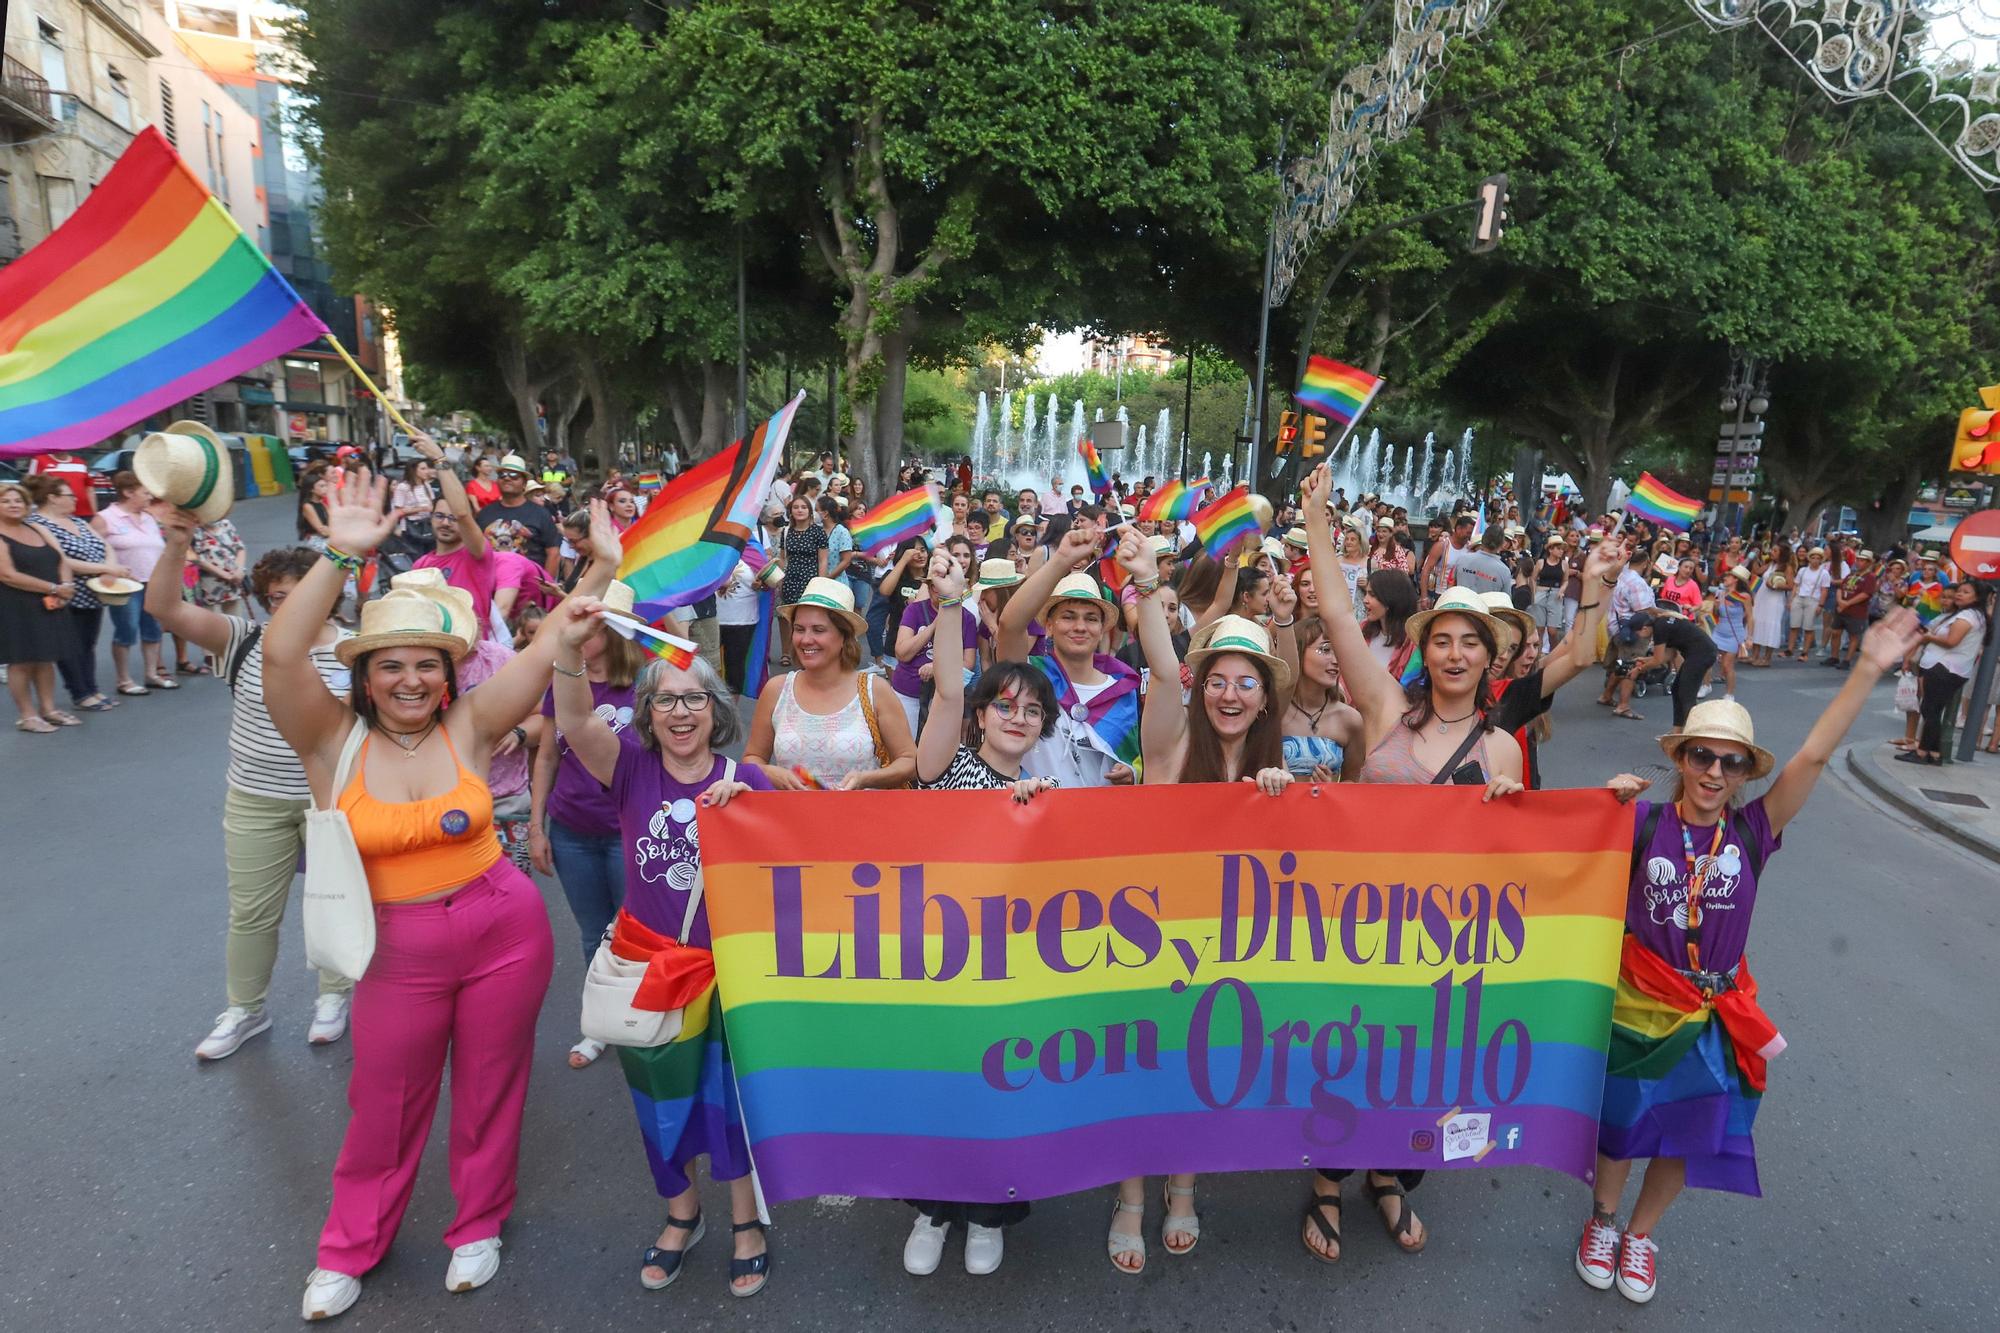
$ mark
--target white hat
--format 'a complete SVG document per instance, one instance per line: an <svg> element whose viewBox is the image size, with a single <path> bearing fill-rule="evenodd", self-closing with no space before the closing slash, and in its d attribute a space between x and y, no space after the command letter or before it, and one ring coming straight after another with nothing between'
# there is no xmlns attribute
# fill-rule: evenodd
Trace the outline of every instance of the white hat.
<svg viewBox="0 0 2000 1333"><path fill-rule="evenodd" d="M1171 556L1175 554L1175 548L1171 539L1163 535L1156 534L1146 540L1156 559L1163 556Z"/></svg>
<svg viewBox="0 0 2000 1333"><path fill-rule="evenodd" d="M134 580L112 576L96 576L87 580L85 585L105 606L117 606L126 604L133 595L143 592L145 585Z"/></svg>
<svg viewBox="0 0 2000 1333"><path fill-rule="evenodd" d="M527 475L530 470L526 460L517 454L508 453L501 458L497 466L497 471L503 472L512 471Z"/></svg>
<svg viewBox="0 0 2000 1333"><path fill-rule="evenodd" d="M983 560L980 564L976 581L978 586L984 588L1010 587L1020 583L1022 578L1012 559L1001 557Z"/></svg>
<svg viewBox="0 0 2000 1333"><path fill-rule="evenodd" d="M1185 656L1186 663L1199 681L1203 663L1212 657L1228 654L1240 654L1260 660L1272 674L1272 691L1279 692L1289 689L1293 678L1291 667L1273 652L1269 632L1255 621L1235 615L1224 615L1202 631L1198 645L1189 648Z"/></svg>
<svg viewBox="0 0 2000 1333"><path fill-rule="evenodd" d="M1478 593L1463 587L1453 587L1445 591L1431 608L1411 615L1406 622L1406 636L1417 645L1416 652L1421 655L1427 627L1438 615L1459 614L1484 624L1498 640L1511 639L1513 628L1490 611Z"/></svg>
<svg viewBox="0 0 2000 1333"><path fill-rule="evenodd" d="M1304 549L1309 546L1308 534L1302 527L1294 526L1286 531L1283 536L1284 544Z"/></svg>
<svg viewBox="0 0 2000 1333"><path fill-rule="evenodd" d="M1748 778L1753 780L1767 775L1775 765L1773 753L1755 744L1753 723L1749 712L1740 704L1724 698L1695 704L1680 730L1658 737L1661 747L1670 759L1677 761L1680 749L1697 739L1723 740L1743 744L1749 751L1753 762Z"/></svg>
<svg viewBox="0 0 2000 1333"><path fill-rule="evenodd" d="M853 634L858 636L866 631L866 619L856 612L853 592L845 581L824 577L813 577L796 601L778 608L779 615L788 621L799 608L817 608L845 623Z"/></svg>
<svg viewBox="0 0 2000 1333"><path fill-rule="evenodd" d="M1044 626L1048 625L1051 610L1059 603L1072 601L1096 603L1100 608L1113 608L1115 604L1093 577L1086 573L1072 572L1059 581L1036 618Z"/></svg>
<svg viewBox="0 0 2000 1333"><path fill-rule="evenodd" d="M601 599L606 608L630 616L634 614L635 603L636 599L634 590L626 583L614 579L608 586Z"/></svg>
<svg viewBox="0 0 2000 1333"><path fill-rule="evenodd" d="M1509 595L1502 592L1494 591L1480 594L1481 601L1489 611L1508 626L1513 643L1524 643L1527 638L1535 634L1537 629L1530 614L1514 606ZM1513 650L1510 645L1502 645L1502 657Z"/></svg>
<svg viewBox="0 0 2000 1333"><path fill-rule="evenodd" d="M466 655L476 642L481 629L470 592L447 583L442 570L422 569L394 576L389 593L362 605L359 632L335 645L336 658L350 668L361 654L380 648L437 647L447 651L455 661Z"/></svg>
<svg viewBox="0 0 2000 1333"><path fill-rule="evenodd" d="M182 419L169 425L164 431L147 434L134 454L131 468L148 491L173 506L192 512L200 523L212 523L228 514L234 500L234 470L227 446L206 424Z"/></svg>

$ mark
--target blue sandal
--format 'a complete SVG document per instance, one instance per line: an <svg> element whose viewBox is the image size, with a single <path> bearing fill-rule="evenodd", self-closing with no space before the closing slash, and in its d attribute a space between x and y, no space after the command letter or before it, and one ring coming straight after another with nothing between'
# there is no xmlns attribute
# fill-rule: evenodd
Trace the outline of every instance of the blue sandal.
<svg viewBox="0 0 2000 1333"><path fill-rule="evenodd" d="M694 1219L684 1220L668 1216L666 1225L670 1228L686 1230L692 1233L681 1250L667 1250L651 1246L645 1250L642 1261L641 1284L645 1289L654 1291L661 1290L673 1283L679 1275L685 1255L703 1238L705 1231L702 1214L698 1214ZM646 1277L643 1269L657 1266L665 1272L664 1278L655 1281Z"/></svg>
<svg viewBox="0 0 2000 1333"><path fill-rule="evenodd" d="M771 1262L771 1255L766 1237L766 1252L746 1259L731 1258L729 1262L730 1292L735 1297L746 1298L759 1293L767 1285ZM765 1225L760 1221L753 1221L732 1225L732 1234L740 1233L754 1228L762 1234ZM756 1275L760 1280L753 1286L742 1288L736 1285L737 1279Z"/></svg>

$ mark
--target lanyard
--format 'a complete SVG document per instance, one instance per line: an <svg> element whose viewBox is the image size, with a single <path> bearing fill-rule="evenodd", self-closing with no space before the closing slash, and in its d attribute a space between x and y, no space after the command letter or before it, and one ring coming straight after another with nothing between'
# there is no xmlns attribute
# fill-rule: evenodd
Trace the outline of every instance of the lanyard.
<svg viewBox="0 0 2000 1333"><path fill-rule="evenodd" d="M1714 831L1706 866L1697 872L1697 857L1692 837L1686 822L1682 821L1682 838L1689 882L1686 904L1686 947L1689 970L1701 971L1699 948L1701 928L1701 899L1706 876L1715 864L1722 844L1724 821L1719 819Z"/></svg>

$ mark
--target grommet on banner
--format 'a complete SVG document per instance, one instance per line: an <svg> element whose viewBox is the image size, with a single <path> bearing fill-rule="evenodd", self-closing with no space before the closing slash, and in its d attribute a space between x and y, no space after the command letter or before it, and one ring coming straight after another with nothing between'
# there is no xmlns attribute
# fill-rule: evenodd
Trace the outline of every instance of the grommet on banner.
<svg viewBox="0 0 2000 1333"><path fill-rule="evenodd" d="M1016 1189L1010 1186L1007 1190L1007 1195L1010 1200L1016 1197L1017 1193Z"/></svg>
<svg viewBox="0 0 2000 1333"><path fill-rule="evenodd" d="M1318 784L1314 784L1310 789L1310 796L1317 799L1320 795L1320 788Z"/></svg>

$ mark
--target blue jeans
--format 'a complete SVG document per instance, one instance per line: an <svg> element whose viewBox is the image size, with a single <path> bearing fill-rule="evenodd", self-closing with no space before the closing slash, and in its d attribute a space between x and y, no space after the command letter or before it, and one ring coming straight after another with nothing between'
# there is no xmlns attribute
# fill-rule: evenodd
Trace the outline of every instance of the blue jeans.
<svg viewBox="0 0 2000 1333"><path fill-rule="evenodd" d="M142 608L143 593L135 593L121 605L110 605L105 608L112 622L113 644L130 648L142 640L147 643L160 643L162 635L158 621Z"/></svg>
<svg viewBox="0 0 2000 1333"><path fill-rule="evenodd" d="M577 832L552 816L548 820L548 837L554 866L581 935L582 951L587 964L622 905L625 884L624 849L620 836Z"/></svg>
<svg viewBox="0 0 2000 1333"><path fill-rule="evenodd" d="M878 590L866 611L867 636L870 653L874 659L881 660L887 656L887 637L892 614L900 617L903 599L881 595Z"/></svg>

